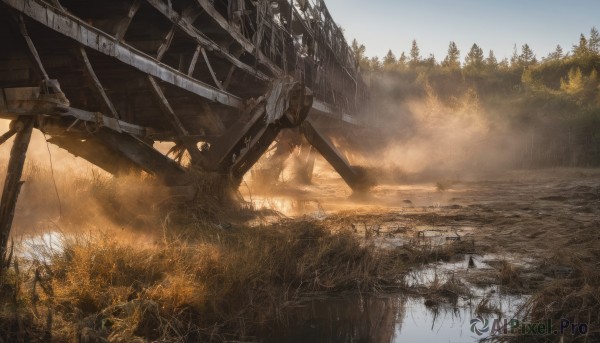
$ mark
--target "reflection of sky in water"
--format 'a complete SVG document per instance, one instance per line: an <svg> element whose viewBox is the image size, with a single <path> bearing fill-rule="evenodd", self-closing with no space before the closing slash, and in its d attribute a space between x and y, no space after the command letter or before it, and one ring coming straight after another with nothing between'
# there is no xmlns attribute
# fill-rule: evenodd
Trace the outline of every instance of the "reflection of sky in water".
<svg viewBox="0 0 600 343"><path fill-rule="evenodd" d="M467 308L460 308L455 310L451 308L441 308L436 314L426 308L422 299L407 299L406 302L404 316L399 318L395 331L394 343L415 342L426 342L439 343L446 342L450 343L477 342L479 337L470 332L471 309Z"/></svg>
<svg viewBox="0 0 600 343"><path fill-rule="evenodd" d="M424 268L409 273L406 277L407 286L429 286L436 280L443 283L454 277L460 278L462 283L469 287L473 295L472 299L460 298L456 307L446 306L441 306L437 312L431 310L425 307L423 298L407 299L405 315L400 317L397 324L394 342L432 342L436 343L449 342L477 342L486 336L478 337L470 331L470 320L477 316L474 312L474 308L484 297L488 297L490 306L500 309L503 314L503 318L511 318L515 315L518 308L526 302L528 297L522 295L504 294L499 286L493 285L486 287L477 287L461 279L459 275L467 269L469 255L465 255L463 259L459 259L453 262L441 263L435 263ZM485 269L492 268L485 262L491 260L500 260L502 257L492 254L481 256L471 255L478 269ZM488 318L491 322L498 316L494 314Z"/></svg>
<svg viewBox="0 0 600 343"><path fill-rule="evenodd" d="M15 242L15 251L18 256L27 260L44 260L45 258L53 253L62 252L64 235L56 231L51 231L38 235L27 235L22 237L19 243Z"/></svg>

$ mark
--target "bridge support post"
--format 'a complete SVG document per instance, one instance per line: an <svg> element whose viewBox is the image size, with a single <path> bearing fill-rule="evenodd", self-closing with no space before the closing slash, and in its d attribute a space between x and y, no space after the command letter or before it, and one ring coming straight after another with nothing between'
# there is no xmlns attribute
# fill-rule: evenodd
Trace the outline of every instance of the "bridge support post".
<svg viewBox="0 0 600 343"><path fill-rule="evenodd" d="M344 180L352 190L358 192L367 190L373 185L372 181L368 179L364 173L352 166L333 144L329 140L329 139L319 132L310 119L306 119L303 123L301 127L302 132L307 140L330 164Z"/></svg>
<svg viewBox="0 0 600 343"><path fill-rule="evenodd" d="M11 129L16 131L15 139L11 151L1 198L0 203L0 275L9 265L11 252L8 251L8 243L14 215L16 204L23 182L21 178L25 160L35 120L35 116L24 116L11 123Z"/></svg>

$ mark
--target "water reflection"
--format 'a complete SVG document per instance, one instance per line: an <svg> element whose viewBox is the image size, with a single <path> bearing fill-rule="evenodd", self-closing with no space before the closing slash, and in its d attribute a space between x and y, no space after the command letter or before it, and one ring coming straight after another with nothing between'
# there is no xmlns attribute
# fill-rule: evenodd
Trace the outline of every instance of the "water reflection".
<svg viewBox="0 0 600 343"><path fill-rule="evenodd" d="M302 307L295 309L292 314L288 316L285 328L271 334L264 342L285 342L289 343L320 342L359 342L388 343L393 342L398 318L405 313L405 301L400 298L382 297L371 296L367 297L356 295L336 298L311 300Z"/></svg>
<svg viewBox="0 0 600 343"><path fill-rule="evenodd" d="M382 343L425 342L436 343L450 343L479 342L481 338L470 331L470 320L476 317L474 306L469 304L458 305L442 304L427 307L423 298L399 295L373 296L347 295L349 296L308 301L305 305L292 311L282 329L270 334L263 342L299 343L304 342L327 343L347 342ZM514 299L501 299L506 303Z"/></svg>

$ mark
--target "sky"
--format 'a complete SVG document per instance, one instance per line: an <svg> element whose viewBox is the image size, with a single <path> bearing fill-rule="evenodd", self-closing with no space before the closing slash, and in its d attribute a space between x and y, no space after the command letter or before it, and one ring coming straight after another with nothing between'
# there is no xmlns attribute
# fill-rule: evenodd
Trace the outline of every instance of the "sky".
<svg viewBox="0 0 600 343"><path fill-rule="evenodd" d="M349 43L355 38L367 48L366 55L383 57L390 48L397 57L404 51L408 56L412 40L416 39L423 58L433 54L439 62L446 56L449 42L454 41L461 50L461 60L475 42L484 50L487 57L489 49L493 50L498 60L512 56L515 44L520 52L521 46L526 43L531 47L538 58L545 56L560 44L565 52L570 51L573 44L578 43L580 34L584 33L588 38L590 29L594 26L600 30L600 0L370 0L325 0L333 19L343 28Z"/></svg>

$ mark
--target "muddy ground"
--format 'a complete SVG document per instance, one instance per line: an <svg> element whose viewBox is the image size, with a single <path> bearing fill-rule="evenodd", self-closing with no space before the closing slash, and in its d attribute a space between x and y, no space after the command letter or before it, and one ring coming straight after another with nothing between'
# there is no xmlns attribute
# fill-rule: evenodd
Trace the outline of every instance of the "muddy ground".
<svg viewBox="0 0 600 343"><path fill-rule="evenodd" d="M342 312L341 322L357 321L349 308L358 308L364 316L359 316L365 336L378 337L366 340L382 342L422 339L433 342L476 342L482 339L493 341L596 341L598 337L598 314L600 238L600 170L584 169L545 169L464 176L440 177L424 180L408 180L402 185L379 185L366 195L354 195L335 175L325 170L316 173L311 186L293 186L284 182L264 192L249 187L243 194L257 206L274 209L294 218L302 217L320 221L332 230L350 228L367 241L374 241L384 249L396 249L403 246L434 249L453 244L462 244L453 256L439 256L439 261L429 261L404 277L405 289L402 294L367 300L352 298L343 300L310 302L300 318L299 325L293 326L283 340L294 342L300 337L337 337L331 341L349 341L342 333L349 329L338 329ZM492 323L495 318L517 319L522 322L552 322L552 329L542 334L507 330L493 333ZM481 334L474 333L472 319L488 318L490 327ZM586 325L581 327L562 328L563 320Z"/></svg>

